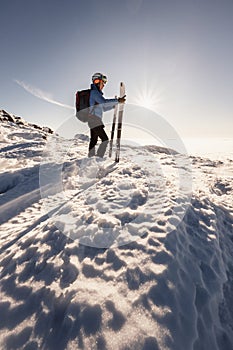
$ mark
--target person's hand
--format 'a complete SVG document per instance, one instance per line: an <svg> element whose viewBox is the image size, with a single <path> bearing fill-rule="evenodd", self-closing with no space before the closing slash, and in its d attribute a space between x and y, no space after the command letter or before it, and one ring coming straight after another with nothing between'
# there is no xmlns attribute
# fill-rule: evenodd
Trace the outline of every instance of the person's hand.
<svg viewBox="0 0 233 350"><path fill-rule="evenodd" d="M119 97L118 100L119 103L125 103L126 99L126 95L122 96L124 97Z"/></svg>

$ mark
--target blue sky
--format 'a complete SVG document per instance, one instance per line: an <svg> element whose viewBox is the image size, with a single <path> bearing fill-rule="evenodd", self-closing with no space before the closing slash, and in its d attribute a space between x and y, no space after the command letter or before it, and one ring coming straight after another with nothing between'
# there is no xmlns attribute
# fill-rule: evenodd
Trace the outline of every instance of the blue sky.
<svg viewBox="0 0 233 350"><path fill-rule="evenodd" d="M89 87L91 75L98 70L105 73L109 80L104 92L106 97L112 97L116 94L120 81L124 81L127 89L127 102L140 104L152 108L169 122L182 137L232 137L233 123L233 42L232 38L233 28L233 0L126 0L113 1L105 0L87 0L83 1L73 0L1 0L1 7L0 58L1 62L0 71L1 82L0 87L0 108L21 116L28 121L43 125L47 125L55 129L68 117L73 114L73 110L50 102L55 101L73 107L75 90Z"/></svg>

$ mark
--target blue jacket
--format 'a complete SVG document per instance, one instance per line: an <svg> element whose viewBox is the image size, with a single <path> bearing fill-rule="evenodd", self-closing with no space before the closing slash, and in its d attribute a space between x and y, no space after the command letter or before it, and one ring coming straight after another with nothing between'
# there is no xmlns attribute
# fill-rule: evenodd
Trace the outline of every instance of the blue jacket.
<svg viewBox="0 0 233 350"><path fill-rule="evenodd" d="M112 109L118 102L118 101L116 98L112 99L105 99L103 96L103 92L97 88L98 87L94 84L91 84L90 101L89 99L90 109L90 113L98 117L102 120L104 110L105 111L107 111Z"/></svg>

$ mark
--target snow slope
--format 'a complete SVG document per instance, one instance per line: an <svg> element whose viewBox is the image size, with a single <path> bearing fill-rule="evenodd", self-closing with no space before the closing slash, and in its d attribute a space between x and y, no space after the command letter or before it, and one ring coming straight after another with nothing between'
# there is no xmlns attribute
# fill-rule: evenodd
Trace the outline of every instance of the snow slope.
<svg viewBox="0 0 233 350"><path fill-rule="evenodd" d="M160 349L183 350L231 350L233 346L233 200L233 160L217 161L199 157L189 157L191 168L184 157L162 147L151 146L134 148L125 145L122 150L122 159L119 165L114 165L108 160L102 163L86 158L88 138L81 134L71 141L51 134L51 130L35 126L2 111L0 115L0 145L1 149L0 170L0 219L1 225L0 246L0 349L86 349L153 350ZM108 172L103 176L103 170L108 166ZM190 184L193 189L190 197Z"/></svg>

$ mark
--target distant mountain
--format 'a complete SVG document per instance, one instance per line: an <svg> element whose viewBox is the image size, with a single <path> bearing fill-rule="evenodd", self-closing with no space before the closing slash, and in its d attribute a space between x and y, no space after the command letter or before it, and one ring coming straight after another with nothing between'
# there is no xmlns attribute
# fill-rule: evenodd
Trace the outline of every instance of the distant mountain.
<svg viewBox="0 0 233 350"><path fill-rule="evenodd" d="M47 127L42 127L35 124L29 123L25 121L22 117L16 116L7 112L4 110L0 110L0 122L7 122L15 124L19 126L25 126L32 127L46 133L51 134L53 133L53 130L51 128Z"/></svg>

